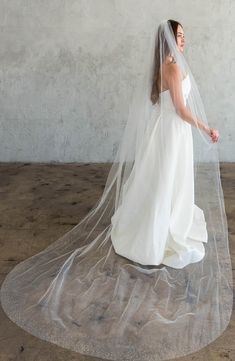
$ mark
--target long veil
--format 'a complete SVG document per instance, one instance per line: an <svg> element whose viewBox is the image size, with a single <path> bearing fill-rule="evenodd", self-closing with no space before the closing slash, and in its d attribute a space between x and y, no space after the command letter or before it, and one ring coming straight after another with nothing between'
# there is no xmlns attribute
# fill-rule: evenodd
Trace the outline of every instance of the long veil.
<svg viewBox="0 0 235 361"><path fill-rule="evenodd" d="M224 199L221 184L217 144L213 143L210 138L199 125L198 119L208 126L204 107L194 77L184 56L178 49L169 21L164 20L149 36L144 57L143 70L136 82L122 138L110 169L102 195L89 213L73 228L42 251L16 265L6 277L1 288L1 301L3 309L9 318L23 329L40 338L80 353L113 360L151 361L164 360L181 356L197 351L210 343L222 334L228 325L231 316L233 300L232 285L232 272L229 248L227 222L224 205ZM191 128L193 144L194 202L203 212L206 224L207 236L202 248L203 256L199 261L190 260L182 267L173 267L165 263L155 264L144 264L127 258L115 252L111 236L116 224L115 217L131 187L131 179L142 172L143 156L147 150L146 146L154 134L159 134L157 149L163 160L169 143L161 134L161 121L169 121L170 111L164 88L164 77L163 64L165 56L170 54L182 76L182 82L186 81L190 89L185 105L194 117L195 123L191 125L179 117L179 124L184 124ZM148 211L148 202L139 205L140 198L137 193L135 199L136 205L128 215L128 221L137 216L137 210L142 209L143 214ZM151 97L156 66L158 66L161 74L156 100ZM151 196L151 179L142 177L142 195ZM151 168L157 179L163 175L160 165L153 160ZM181 235L176 232L173 237L182 237L192 247L187 234ZM171 96L176 97L182 90L171 88ZM161 188L159 195L164 200L168 195ZM129 225L123 222L123 231ZM184 166L183 160L176 166ZM164 210L159 209L159 217ZM159 233L161 238L161 229L157 229ZM194 226L198 226L196 218ZM174 178L170 178L173 184Z"/></svg>

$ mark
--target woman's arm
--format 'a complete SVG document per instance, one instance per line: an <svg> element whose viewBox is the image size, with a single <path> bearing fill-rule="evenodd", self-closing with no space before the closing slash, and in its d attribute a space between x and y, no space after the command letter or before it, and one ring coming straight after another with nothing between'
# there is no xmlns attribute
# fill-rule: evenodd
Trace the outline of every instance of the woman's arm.
<svg viewBox="0 0 235 361"><path fill-rule="evenodd" d="M169 65L169 71L167 75L167 81L172 100L176 110L176 112L182 119L195 126L200 128L205 131L206 131L210 128L208 126L194 116L188 109L184 103L183 93L182 92L182 85L181 72L179 66L175 63Z"/></svg>
<svg viewBox="0 0 235 361"><path fill-rule="evenodd" d="M211 137L213 142L217 141L219 137L219 134L217 130L209 127L206 124L191 113L184 103L184 100L182 90L182 85L181 72L179 66L175 63L169 65L169 71L167 75L167 81L171 96L174 105L176 110L176 113L185 121L196 127L198 127L207 133Z"/></svg>

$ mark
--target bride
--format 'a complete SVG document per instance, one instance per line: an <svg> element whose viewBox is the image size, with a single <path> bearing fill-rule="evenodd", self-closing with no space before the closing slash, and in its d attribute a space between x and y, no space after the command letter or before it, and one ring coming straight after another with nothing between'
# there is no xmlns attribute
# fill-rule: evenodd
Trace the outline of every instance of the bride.
<svg viewBox="0 0 235 361"><path fill-rule="evenodd" d="M202 242L207 242L207 235L206 224L203 211L194 204L193 151L191 124L204 130L211 138L213 142L217 142L219 137L218 131L209 127L201 121L195 118L185 104L190 91L190 76L183 78L181 69L166 47L159 58L160 50L158 45L155 52L155 64L151 97L154 104L160 95L168 110L168 114L159 118L151 132L151 136L145 139L141 151L141 161L136 163L133 170L134 174L130 176L125 186L123 202L112 218L112 228L111 235L114 248L117 253L144 265L156 265L163 264L177 268L181 268L190 263L199 261L204 257L205 251ZM175 21L169 19L179 51L183 51L184 45L184 31L182 25ZM143 192L143 183L146 187ZM161 88L165 89L160 92Z"/></svg>
<svg viewBox="0 0 235 361"><path fill-rule="evenodd" d="M65 348L85 354L112 360L153 361L170 359L189 354L203 348L222 334L230 320L233 302L231 265L228 241L227 222L220 179L218 153L216 146L219 136L217 129L209 127L200 94L189 66L183 54L184 44L184 31L182 25L172 20L163 20L149 37L144 55L143 70L137 79L120 145L108 175L103 193L95 206L77 225L42 251L16 265L6 277L1 288L1 301L3 309L10 319L31 334Z"/></svg>

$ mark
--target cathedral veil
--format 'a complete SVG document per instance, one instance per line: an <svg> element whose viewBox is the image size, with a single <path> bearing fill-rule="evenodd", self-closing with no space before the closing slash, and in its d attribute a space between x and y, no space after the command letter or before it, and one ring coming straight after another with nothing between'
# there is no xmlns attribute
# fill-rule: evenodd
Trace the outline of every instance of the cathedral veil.
<svg viewBox="0 0 235 361"><path fill-rule="evenodd" d="M231 316L233 301L232 269L229 250L227 222L224 205L224 199L221 183L217 144L213 143L197 124L197 118L208 124L203 104L195 79L183 54L178 50L172 29L168 21L165 20L150 34L142 72L135 87L126 123L121 141L108 175L103 193L90 212L73 228L41 252L17 264L6 277L1 288L1 301L3 309L11 320L30 333L40 338L80 353L113 360L151 361L162 360L183 356L201 349L221 335L228 325ZM131 260L116 253L111 240L113 218L125 198L129 180L140 171L146 144L154 132L161 131L158 122L169 117L169 107L162 92L156 103L152 102L151 95L156 56L155 50L158 49L157 59L161 75L160 89L164 93L164 81L163 62L166 54L170 54L182 73L182 81L190 81L190 90L187 100L187 107L195 117L195 124L191 124L194 155L194 202L204 211L208 237L204 245L206 254L200 261L187 264L183 267L172 267L166 264L151 264L145 265ZM162 135L158 145L159 152L164 157L166 146L166 140ZM149 192L148 179L143 179L143 192ZM172 88L171 96L177 96L179 88ZM151 167L161 173L157 163L153 163ZM135 217L135 208L131 211Z"/></svg>

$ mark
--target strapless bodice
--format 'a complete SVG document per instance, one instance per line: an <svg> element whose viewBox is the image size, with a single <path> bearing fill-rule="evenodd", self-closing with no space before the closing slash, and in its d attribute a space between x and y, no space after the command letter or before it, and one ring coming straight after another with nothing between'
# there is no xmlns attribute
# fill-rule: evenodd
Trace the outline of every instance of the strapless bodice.
<svg viewBox="0 0 235 361"><path fill-rule="evenodd" d="M191 84L189 74L187 74L184 79L183 78L181 83L182 85L182 90L184 101L185 106L191 88ZM160 93L161 100L163 97L164 102L164 106L169 104L169 108L172 108L172 110L175 110L174 104L173 104L169 89Z"/></svg>

